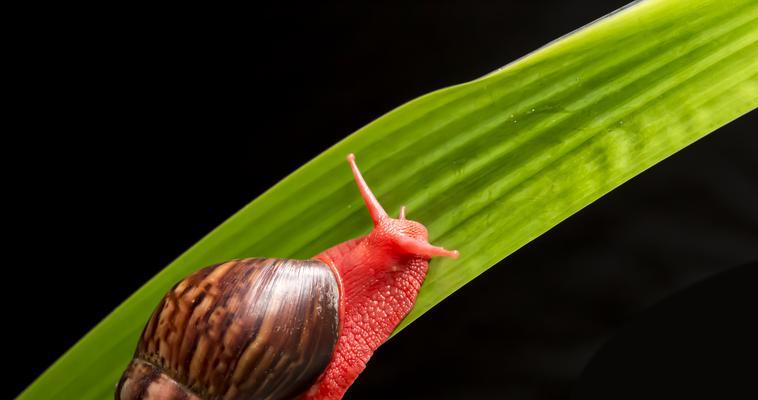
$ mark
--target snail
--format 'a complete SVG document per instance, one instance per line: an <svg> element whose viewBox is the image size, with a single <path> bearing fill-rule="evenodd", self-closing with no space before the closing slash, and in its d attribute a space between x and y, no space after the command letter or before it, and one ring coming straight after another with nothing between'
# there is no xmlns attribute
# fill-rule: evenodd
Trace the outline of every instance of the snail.
<svg viewBox="0 0 758 400"><path fill-rule="evenodd" d="M428 261L435 256L457 257L459 252L428 244L428 231L421 223L407 219L405 207L401 208L398 218L391 218L382 207L364 180L356 164L354 154L347 156L355 180L375 226L370 233L334 246L307 260L252 258L228 261L198 270L176 284L162 299L144 328L133 358L116 387L115 400L156 399L214 400L219 399L289 399L312 400L340 399L362 371L375 350L384 343L413 306L428 269Z"/></svg>

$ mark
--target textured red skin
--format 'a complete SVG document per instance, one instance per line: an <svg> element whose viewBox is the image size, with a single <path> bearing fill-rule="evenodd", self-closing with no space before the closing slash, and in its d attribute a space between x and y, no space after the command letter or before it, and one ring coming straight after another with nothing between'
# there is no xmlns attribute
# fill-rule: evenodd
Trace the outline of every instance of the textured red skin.
<svg viewBox="0 0 758 400"><path fill-rule="evenodd" d="M374 220L375 228L369 235L350 240L326 250L315 257L331 266L340 285L340 334L330 363L317 381L301 398L311 400L341 399L348 388L365 368L374 351L387 340L395 328L413 307L419 290L428 270L428 261L432 256L441 255L457 257L457 253L429 245L427 229L421 223L405 219L403 208L399 219L389 218L373 196L360 175L351 154L348 159L351 163L357 182Z"/></svg>

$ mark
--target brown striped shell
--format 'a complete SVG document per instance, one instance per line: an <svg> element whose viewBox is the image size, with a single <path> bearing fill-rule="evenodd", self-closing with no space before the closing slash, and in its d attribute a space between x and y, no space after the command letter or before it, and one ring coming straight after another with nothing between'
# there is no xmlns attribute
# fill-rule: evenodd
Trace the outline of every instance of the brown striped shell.
<svg viewBox="0 0 758 400"><path fill-rule="evenodd" d="M116 391L116 400L149 399L225 400L236 399L290 399L299 395L313 383L329 363L338 336L339 322L339 290L334 274L326 264L315 260L296 260L261 258L253 258L226 262L199 270L181 281L163 298L144 329L134 359L122 376Z"/></svg>

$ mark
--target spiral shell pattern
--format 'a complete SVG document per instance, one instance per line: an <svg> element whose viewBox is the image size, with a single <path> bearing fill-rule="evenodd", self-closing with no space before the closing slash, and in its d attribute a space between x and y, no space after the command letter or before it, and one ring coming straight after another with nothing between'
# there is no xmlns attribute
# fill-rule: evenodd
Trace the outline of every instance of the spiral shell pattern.
<svg viewBox="0 0 758 400"><path fill-rule="evenodd" d="M251 258L222 263L199 270L175 285L162 300L145 327L133 360L122 377L116 392L116 400L147 399L227 400L238 399L289 399L298 396L312 384L329 363L339 332L339 289L333 271L321 261L262 258Z"/></svg>

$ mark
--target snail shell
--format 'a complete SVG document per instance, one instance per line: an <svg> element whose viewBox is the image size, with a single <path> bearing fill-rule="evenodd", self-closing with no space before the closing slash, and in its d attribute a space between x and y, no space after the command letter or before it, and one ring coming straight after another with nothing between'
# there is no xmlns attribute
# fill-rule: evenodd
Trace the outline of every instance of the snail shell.
<svg viewBox="0 0 758 400"><path fill-rule="evenodd" d="M149 399L291 399L305 391L318 377L330 361L339 334L339 287L332 270L321 261L262 258L251 258L222 263L199 270L178 283L163 298L144 329L133 360L121 378L116 391L116 400Z"/></svg>

